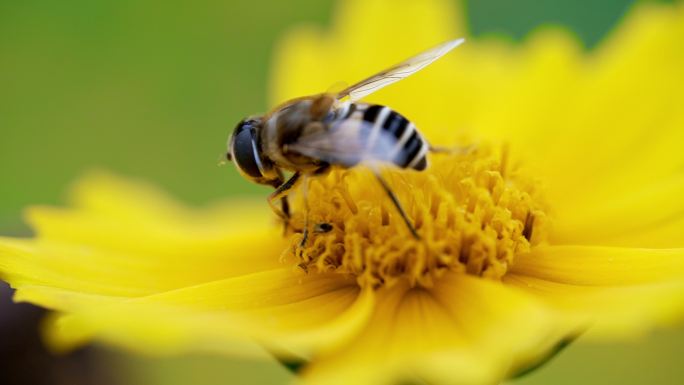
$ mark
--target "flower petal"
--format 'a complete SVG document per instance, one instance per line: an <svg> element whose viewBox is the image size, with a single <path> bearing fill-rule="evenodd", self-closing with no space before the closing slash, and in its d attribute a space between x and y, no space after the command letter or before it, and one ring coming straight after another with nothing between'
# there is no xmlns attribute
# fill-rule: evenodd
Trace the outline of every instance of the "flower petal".
<svg viewBox="0 0 684 385"><path fill-rule="evenodd" d="M121 297L132 297L150 294L213 280L244 274L255 271L281 266L279 257L285 247L277 229L252 229L253 233L245 234L227 234L222 241L193 248L189 247L170 249L166 253L161 250L157 253L110 250L84 244L69 244L48 240L29 240L0 238L0 275L18 289L25 285L34 285L62 289L61 296L68 292ZM53 303L39 303L49 308L65 310L58 300ZM126 243L126 238L119 238L119 242ZM176 245L182 241L175 239Z"/></svg>
<svg viewBox="0 0 684 385"><path fill-rule="evenodd" d="M373 306L373 297L370 291L360 291L354 279L336 274L307 274L291 268L281 268L218 281L127 301L89 311L78 312L58 318L49 330L50 342L58 349L68 348L95 337L137 349L142 349L155 352L218 349L220 344L226 344L225 349L231 349L233 340L241 344L258 341L280 356L306 358L315 350L336 345L360 328L365 322Z"/></svg>
<svg viewBox="0 0 684 385"><path fill-rule="evenodd" d="M673 322L684 317L684 249L663 250L633 249L602 247L561 246L541 248L518 258L509 274L504 277L504 282L532 293L570 316L590 321L593 325L589 334L596 337L612 337L644 332L656 325Z"/></svg>
<svg viewBox="0 0 684 385"><path fill-rule="evenodd" d="M560 218L556 224L552 243L557 244L592 244L645 247L684 247L684 199L684 174L660 182L623 190L611 198L599 196L593 199L584 201L582 209L567 206L558 214Z"/></svg>
<svg viewBox="0 0 684 385"><path fill-rule="evenodd" d="M605 247L577 246L548 246L539 247L528 253L517 256L510 270L511 273L531 276L551 281L576 285L613 286L667 281L684 279L684 249L648 249Z"/></svg>
<svg viewBox="0 0 684 385"><path fill-rule="evenodd" d="M225 254L235 240L254 232L262 232L273 227L273 217L265 202L230 200L202 208L189 208L179 203L163 192L143 182L121 178L102 172L88 174L76 184L70 193L74 208L31 207L26 213L27 220L40 238L62 242L100 247L104 249L125 252L161 254L162 258L187 256L189 250L197 251L197 259L205 252Z"/></svg>
<svg viewBox="0 0 684 385"><path fill-rule="evenodd" d="M684 36L684 9L682 5L639 4L625 19L615 33L583 61L581 70L574 78L575 85L565 93L564 100L551 112L556 116L547 121L546 133L540 133L537 144L544 143L528 149L539 174L548 183L551 199L564 212L589 211L601 207L595 203L607 203L627 192L662 183L675 176L681 177L684 164L684 152L680 151L684 140L684 94L680 91L684 82L684 74L680 69L684 64L684 52L679 47Z"/></svg>
<svg viewBox="0 0 684 385"><path fill-rule="evenodd" d="M66 311L80 302L101 299L104 304L121 298L141 296L282 266L280 256L288 243L273 224L266 204L235 202L217 205L204 209L190 210L156 189L140 182L133 182L102 173L94 173L81 180L72 192L75 209L35 207L27 211L27 218L38 234L38 239L22 239L0 238L0 275L19 289L18 299L36 298L37 303L49 308Z"/></svg>
<svg viewBox="0 0 684 385"><path fill-rule="evenodd" d="M523 275L511 274L503 280L508 284L518 287L536 295L569 316L586 320L591 327L586 336L595 339L622 338L646 333L658 325L672 325L684 318L684 282L669 282L623 286L583 286L560 283Z"/></svg>
<svg viewBox="0 0 684 385"><path fill-rule="evenodd" d="M563 322L529 296L495 282L464 275L454 275L443 279L435 288L430 290L395 286L378 296L378 305L365 330L341 350L319 358L303 372L304 382L314 384L389 384L403 381L448 384L469 384L494 383L522 368L532 364L551 351L558 341L577 332L576 325Z"/></svg>

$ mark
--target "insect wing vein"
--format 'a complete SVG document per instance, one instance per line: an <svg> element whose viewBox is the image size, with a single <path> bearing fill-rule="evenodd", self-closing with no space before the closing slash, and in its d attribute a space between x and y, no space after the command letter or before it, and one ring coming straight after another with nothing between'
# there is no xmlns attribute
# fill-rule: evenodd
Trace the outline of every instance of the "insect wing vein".
<svg viewBox="0 0 684 385"><path fill-rule="evenodd" d="M410 58L398 64L380 72L353 85L340 92L336 97L339 100L348 96L351 102L359 100L389 85L399 81L421 70L464 42L462 38L444 43Z"/></svg>

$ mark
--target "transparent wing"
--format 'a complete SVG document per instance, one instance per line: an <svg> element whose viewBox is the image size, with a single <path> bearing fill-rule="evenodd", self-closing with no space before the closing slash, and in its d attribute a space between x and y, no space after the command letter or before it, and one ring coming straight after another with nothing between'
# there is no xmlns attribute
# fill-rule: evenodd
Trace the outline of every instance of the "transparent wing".
<svg viewBox="0 0 684 385"><path fill-rule="evenodd" d="M398 156L397 140L392 134L378 127L374 130L374 124L363 120L349 119L332 124L327 131L321 131L300 136L295 143L288 145L288 150L332 164L350 167L360 163L373 163L377 162L390 163Z"/></svg>
<svg viewBox="0 0 684 385"><path fill-rule="evenodd" d="M381 89L386 86L401 80L421 70L450 51L464 42L463 38L447 42L421 53L351 86L340 92L336 97L339 100L348 96L351 102L362 99L368 95Z"/></svg>

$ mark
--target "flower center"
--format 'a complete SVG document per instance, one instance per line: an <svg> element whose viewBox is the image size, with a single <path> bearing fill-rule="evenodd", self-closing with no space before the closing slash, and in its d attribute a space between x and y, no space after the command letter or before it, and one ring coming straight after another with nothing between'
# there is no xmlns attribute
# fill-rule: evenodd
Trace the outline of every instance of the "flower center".
<svg viewBox="0 0 684 385"><path fill-rule="evenodd" d="M431 157L431 164L426 171L386 170L382 173L421 237L414 238L390 199L370 171L360 167L347 170L335 169L325 176L309 177L306 181L307 206L300 193L291 222L294 228L304 228L308 216L308 235L305 243L301 232L292 238L293 246L287 253L294 252L299 267L310 273L329 272L355 275L360 285L376 287L393 284L405 278L413 286L430 286L447 271L468 274L499 280L514 261L516 255L545 240L548 221L537 184L513 170L507 164L506 151L494 151L489 148L480 148L467 154L436 154Z"/></svg>

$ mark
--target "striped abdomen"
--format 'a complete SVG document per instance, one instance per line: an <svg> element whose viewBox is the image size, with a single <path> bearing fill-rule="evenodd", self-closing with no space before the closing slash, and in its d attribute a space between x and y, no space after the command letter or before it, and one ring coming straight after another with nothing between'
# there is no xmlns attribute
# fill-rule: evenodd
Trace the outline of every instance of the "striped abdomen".
<svg viewBox="0 0 684 385"><path fill-rule="evenodd" d="M402 115L386 106L361 103L351 103L343 108L338 117L344 119L361 119L371 128L365 131L363 135L368 135L367 142L367 148L371 149L375 146L380 146L380 137L384 139L383 152L390 151L386 156L392 163L401 168L409 168L417 170L424 170L427 166L427 160L426 156L430 146L411 122ZM392 142L387 146L387 138Z"/></svg>

